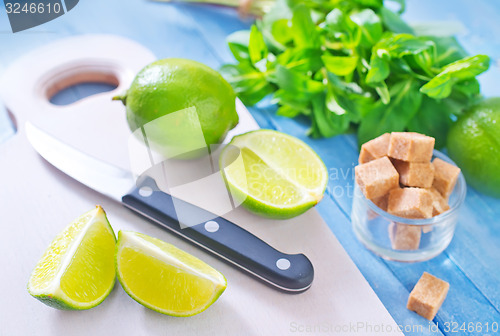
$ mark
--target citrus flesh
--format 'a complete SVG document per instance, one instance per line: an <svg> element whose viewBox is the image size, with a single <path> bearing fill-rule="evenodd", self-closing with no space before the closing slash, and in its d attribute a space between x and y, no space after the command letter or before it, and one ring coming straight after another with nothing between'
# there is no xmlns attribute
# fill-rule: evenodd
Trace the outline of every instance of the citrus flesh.
<svg viewBox="0 0 500 336"><path fill-rule="evenodd" d="M28 283L28 290L31 295L48 305L60 309L87 309L97 306L110 294L115 282L114 255L116 238L102 207L98 206L96 208L84 214L78 218L57 235L45 252L33 271Z"/></svg>
<svg viewBox="0 0 500 336"><path fill-rule="evenodd" d="M500 197L500 149L500 98L491 98L483 101L472 107L462 116L457 121L449 131L447 145L449 155L457 164L462 170L466 178L468 184L480 191L491 196Z"/></svg>
<svg viewBox="0 0 500 336"><path fill-rule="evenodd" d="M242 202L242 205L252 212L268 217L285 219L296 216L306 211L321 200L327 184L328 177L325 165L314 151L306 144L298 139L283 133L271 130L258 130L234 137L227 147L222 152L220 158L220 166L225 179L234 198ZM243 164L234 164L234 147L238 148Z"/></svg>
<svg viewBox="0 0 500 336"><path fill-rule="evenodd" d="M172 245L140 233L121 230L118 234L118 240L116 256L116 263L118 278L124 289L134 300L151 309L164 314L175 316L191 316L202 312L217 300L224 291L227 285L226 280L222 274L204 262Z"/></svg>
<svg viewBox="0 0 500 336"><path fill-rule="evenodd" d="M192 60L173 58L169 58L156 61L145 67L137 74L130 87L124 96L113 98L122 100L126 107L128 125L133 132L145 125L163 116L190 108L195 108L198 118L187 117L175 120L175 125L163 126L159 122L159 131L155 131L148 135L150 141L158 145L158 147L175 146L185 147L183 142L196 135L192 134L194 129L201 127L204 139L207 145L217 144L223 141L228 131L236 126L238 119L235 104L236 96L231 86L218 72L203 64ZM173 129L177 129L180 137L178 144L172 142L175 137L168 137L167 133Z"/></svg>

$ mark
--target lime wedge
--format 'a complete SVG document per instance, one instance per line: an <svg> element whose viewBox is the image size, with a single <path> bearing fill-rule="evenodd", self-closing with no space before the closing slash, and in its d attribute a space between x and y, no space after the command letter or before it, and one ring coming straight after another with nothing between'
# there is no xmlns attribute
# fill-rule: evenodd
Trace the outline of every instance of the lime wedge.
<svg viewBox="0 0 500 336"><path fill-rule="evenodd" d="M319 157L308 145L296 138L286 134L271 130L259 130L237 136L223 149L219 161L220 167L233 198L249 210L257 214L267 217L284 219L294 217L304 212L318 203L322 198L327 185L328 177L325 165ZM236 146L239 150L235 151Z"/></svg>
<svg viewBox="0 0 500 336"><path fill-rule="evenodd" d="M146 307L161 313L174 316L191 316L202 312L215 302L224 291L227 285L225 277L219 272L202 261L172 245L140 233L125 231L119 231L116 258L117 275L120 282L125 291L135 300Z"/></svg>
<svg viewBox="0 0 500 336"><path fill-rule="evenodd" d="M98 206L96 208L84 214L78 218L57 235L45 252L33 271L28 283L28 292L33 296L49 306L60 309L72 309L79 310L92 308L100 304L110 293L114 285L116 276L114 266L115 236L102 207Z"/></svg>

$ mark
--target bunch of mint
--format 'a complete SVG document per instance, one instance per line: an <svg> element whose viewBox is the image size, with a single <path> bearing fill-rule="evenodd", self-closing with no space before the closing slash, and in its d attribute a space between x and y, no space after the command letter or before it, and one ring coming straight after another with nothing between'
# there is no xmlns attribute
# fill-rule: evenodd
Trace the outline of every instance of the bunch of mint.
<svg viewBox="0 0 500 336"><path fill-rule="evenodd" d="M461 112L480 98L479 84L475 77L488 69L490 60L486 55L468 56L454 37L419 36L399 17L405 6L404 0L393 0L401 9L396 12L386 7L383 0L278 0L273 8L253 25L250 30L236 32L228 37L229 47L238 63L224 65L220 71L232 85L240 99L247 105L253 105L272 94L272 102L278 105L277 114L289 117L304 115L311 120L310 136L315 137L329 137L357 130L359 145L385 132L398 131L415 131L435 137L437 147L444 147L449 127Z"/></svg>

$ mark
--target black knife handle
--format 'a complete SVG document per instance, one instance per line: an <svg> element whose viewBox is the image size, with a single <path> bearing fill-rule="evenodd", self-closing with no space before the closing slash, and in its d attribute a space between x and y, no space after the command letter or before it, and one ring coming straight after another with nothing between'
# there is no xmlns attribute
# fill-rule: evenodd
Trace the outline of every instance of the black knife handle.
<svg viewBox="0 0 500 336"><path fill-rule="evenodd" d="M177 216L172 196L159 190L155 181L148 176L138 182L138 186L122 198L124 205L150 219L195 244L209 251L228 262L237 266L267 283L287 292L300 292L309 288L313 280L314 274L313 266L307 257L302 254L285 254L278 251L254 235L233 223L223 218L212 214L194 205L175 199L177 207L182 203L182 211L189 211L201 215L200 218L214 218L207 221L187 227L181 228Z"/></svg>

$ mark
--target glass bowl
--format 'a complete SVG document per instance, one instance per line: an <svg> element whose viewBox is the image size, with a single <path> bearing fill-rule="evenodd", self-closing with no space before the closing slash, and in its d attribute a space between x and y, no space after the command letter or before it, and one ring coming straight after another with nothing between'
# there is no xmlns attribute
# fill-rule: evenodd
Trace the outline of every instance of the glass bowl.
<svg viewBox="0 0 500 336"><path fill-rule="evenodd" d="M353 203L351 217L352 225L355 235L369 250L385 259L404 262L416 262L428 260L440 254L449 244L453 237L461 206L464 201L466 193L466 182L461 172L456 184L449 198L450 209L443 213L428 219L409 219L393 215L381 209L364 196L359 186L355 183ZM453 161L441 152L434 150L433 156L455 165ZM404 244L395 244L397 239Z"/></svg>

